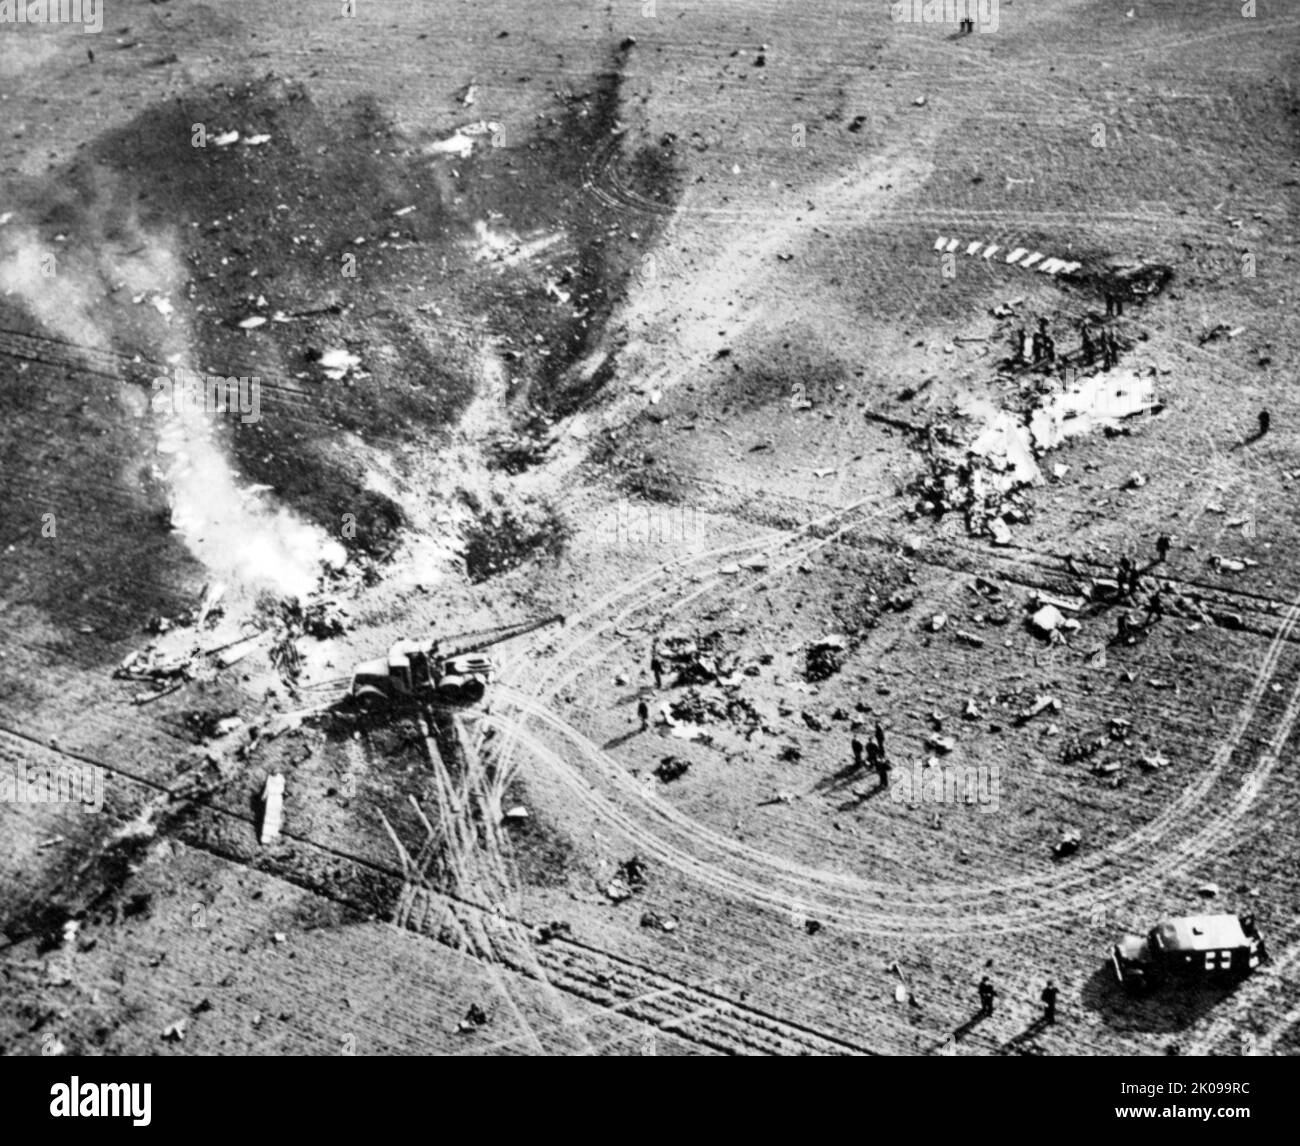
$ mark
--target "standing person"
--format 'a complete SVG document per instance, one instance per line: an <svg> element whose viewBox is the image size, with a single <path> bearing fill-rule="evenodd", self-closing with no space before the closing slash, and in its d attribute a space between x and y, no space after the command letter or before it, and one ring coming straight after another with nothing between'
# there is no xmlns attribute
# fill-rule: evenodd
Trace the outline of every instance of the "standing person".
<svg viewBox="0 0 1300 1146"><path fill-rule="evenodd" d="M424 650L417 650L411 654L409 659L411 668L412 686L417 693L421 692L431 687L433 683L428 655Z"/></svg>
<svg viewBox="0 0 1300 1146"><path fill-rule="evenodd" d="M649 711L647 703L644 697L638 699L637 710L637 716L640 722L641 732L647 731L649 724Z"/></svg>
<svg viewBox="0 0 1300 1146"><path fill-rule="evenodd" d="M1160 564L1166 562L1171 545L1171 536L1166 533L1162 533L1157 536L1156 543L1157 559Z"/></svg>
<svg viewBox="0 0 1300 1146"><path fill-rule="evenodd" d="M992 1016L994 1010L994 1003L997 993L989 977L985 974L980 981L978 988L978 994L980 1001L980 1015Z"/></svg>
<svg viewBox="0 0 1300 1146"><path fill-rule="evenodd" d="M851 747L853 756L854 766L860 769L864 762L864 756L865 746L863 741L860 736L855 733L851 739Z"/></svg>
<svg viewBox="0 0 1300 1146"><path fill-rule="evenodd" d="M879 754L884 757L885 751L885 734L882 726L878 720L874 725L874 738Z"/></svg>
<svg viewBox="0 0 1300 1146"><path fill-rule="evenodd" d="M1095 351L1090 328L1086 319L1080 322L1080 329L1082 344L1082 356L1085 364L1091 364Z"/></svg>
<svg viewBox="0 0 1300 1146"><path fill-rule="evenodd" d="M1044 356L1049 364L1055 362L1055 343L1053 337L1048 333L1044 333L1043 340L1043 346Z"/></svg>
<svg viewBox="0 0 1300 1146"><path fill-rule="evenodd" d="M657 649L657 645L651 649L650 668L651 672L654 678L656 691L662 689L662 684L663 666L658 656Z"/></svg>
<svg viewBox="0 0 1300 1146"><path fill-rule="evenodd" d="M1129 611L1125 609L1119 612L1117 618L1117 639L1123 641L1131 641L1132 621Z"/></svg>
<svg viewBox="0 0 1300 1146"><path fill-rule="evenodd" d="M1056 1020L1056 1009L1059 990L1050 978L1040 996L1044 1006L1044 1022L1049 1025L1054 1025Z"/></svg>
<svg viewBox="0 0 1300 1146"><path fill-rule="evenodd" d="M879 781L879 786L882 790L889 787L889 777L891 766L882 749L878 749L876 753L875 765Z"/></svg>
<svg viewBox="0 0 1300 1146"><path fill-rule="evenodd" d="M1147 603L1146 620L1148 622L1162 619L1164 614L1162 595L1161 591L1158 587L1152 594Z"/></svg>
<svg viewBox="0 0 1300 1146"><path fill-rule="evenodd" d="M1133 567L1133 562L1126 556L1122 556L1119 562L1116 577L1121 595L1128 595L1131 591L1131 583Z"/></svg>
<svg viewBox="0 0 1300 1146"><path fill-rule="evenodd" d="M1262 410L1259 415L1259 429L1258 436L1262 437L1269 431L1271 423L1271 416L1268 410Z"/></svg>

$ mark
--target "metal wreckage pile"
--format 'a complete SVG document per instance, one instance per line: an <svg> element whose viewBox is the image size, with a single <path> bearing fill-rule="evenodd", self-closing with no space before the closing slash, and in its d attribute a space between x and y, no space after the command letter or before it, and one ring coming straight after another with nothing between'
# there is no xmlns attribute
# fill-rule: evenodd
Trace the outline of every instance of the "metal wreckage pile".
<svg viewBox="0 0 1300 1146"><path fill-rule="evenodd" d="M679 722L701 724L726 721L749 735L763 727L763 719L750 701L741 695L739 690L743 676L757 674L759 664L772 659L769 653L742 668L740 655L725 651L723 632L715 631L695 635L675 634L657 638L653 657L661 664L669 687L684 687L684 691L665 704L661 710L661 718L671 726Z"/></svg>
<svg viewBox="0 0 1300 1146"><path fill-rule="evenodd" d="M960 513L970 534L991 537L998 545L1011 543L1011 525L1028 521L1031 510L1025 491L1044 480L1038 464L1043 455L1070 437L1100 428L1108 434L1128 433L1127 420L1159 411L1153 369L1140 374L1119 369L1121 359L1135 344L1110 323L1122 313L1122 299L1141 300L1161 291L1173 273L1163 265L1139 263L1109 268L1088 280L1107 300L1106 317L1090 314L1077 323L1079 346L1059 354L1047 319L1040 317L1032 337L1026 333L1017 298L990 310L997 324L987 342L1010 344L1010 353L996 363L996 379L1013 390L1004 406L977 397L954 405L949 418L928 423L919 436L927 468L908 489L918 497L916 512L928 516ZM953 427L957 420L975 424L977 432L967 441ZM929 382L899 395L906 401Z"/></svg>
<svg viewBox="0 0 1300 1146"><path fill-rule="evenodd" d="M742 694L745 677L759 677L763 666L771 665L775 657L767 650L749 659L725 650L723 632L715 631L703 634L662 636L656 639L652 659L659 667L659 686L681 690L660 706L658 719L672 730L679 725L700 726L716 723L728 724L748 739L758 732L777 736L770 716L765 716L753 702ZM809 642L804 650L804 680L809 683L822 682L840 671L849 652L849 639L843 634L833 633ZM694 731L684 734L691 739L708 739L705 733ZM673 780L684 770L671 770Z"/></svg>
<svg viewBox="0 0 1300 1146"><path fill-rule="evenodd" d="M114 673L115 678L147 682L155 688L132 698L133 704L144 704L174 693L187 683L213 680L222 671L238 663L263 644L269 643L268 658L291 689L301 673L301 658L296 642L304 635L325 639L346 633L349 623L347 611L333 595L315 595L303 602L295 598L261 600L261 617L222 627L226 586L217 582L205 586L198 607L175 617L154 617L147 627L157 638L125 656ZM194 634L210 636L212 643L204 644L197 638L186 643L183 634L192 630ZM177 647L169 652L160 647L160 638Z"/></svg>

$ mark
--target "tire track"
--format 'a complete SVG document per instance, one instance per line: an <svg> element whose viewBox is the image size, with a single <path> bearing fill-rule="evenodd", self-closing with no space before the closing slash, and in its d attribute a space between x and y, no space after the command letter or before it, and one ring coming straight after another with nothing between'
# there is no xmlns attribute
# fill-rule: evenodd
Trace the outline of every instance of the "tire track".
<svg viewBox="0 0 1300 1146"><path fill-rule="evenodd" d="M1053 892L1077 888L1068 904L1039 911L991 911L992 931L1023 927L1032 920L1042 926L1074 912L1085 912L1101 902L1113 902L1156 875L1170 875L1226 834L1250 807L1261 784L1277 764L1277 751L1255 770L1256 787L1242 792L1229 810L1215 818L1201 830L1137 872L1112 883L1108 891L1100 892L1093 885L1103 867L1144 847L1159 846L1204 799L1220 777L1256 715L1300 611L1299 599L1284 617L1230 733L1196 783L1187 787L1157 818L1106 851L1073 865L1062 887L1058 873L1052 874ZM801 891L841 892L847 879L791 864L718 836L695 824L696 843L705 843L719 854L740 850L740 859L762 865L772 878L795 875L802 880ZM523 724L531 714L571 740L591 761L598 761L608 776L618 777L623 770L588 740L548 710L539 684L530 694L513 694ZM557 666L626 618L633 608L574 643L551 659L552 676L545 676L545 701L551 699L576 679L586 665L556 679ZM949 916L957 903L974 895L1004 894L1008 891L1042 890L1043 877L1024 877L987 890L945 886L941 898L925 904L932 910L941 906ZM764 885L741 879L731 889L754 902L771 905L773 899ZM860 907L857 914L832 909L845 921L853 920L873 926L899 925L899 915L862 914ZM1274 741L1283 745L1290 734L1300 702L1299 683ZM648 847L652 840L605 801L597 809L601 815L615 816L625 830L636 830L639 841ZM680 851L662 854L703 878L698 862ZM569 767L558 755L549 754L550 765L563 771ZM574 787L580 798L591 799L581 783ZM507 741L513 750L521 733L513 732ZM642 600L639 609L654 608L655 600ZM863 881L851 881L849 887L873 887ZM706 585L689 596L698 597L712 587ZM901 889L888 887L889 894L897 900ZM645 586L639 583L634 591L641 595ZM939 932L950 934L950 923Z"/></svg>
<svg viewBox="0 0 1300 1146"><path fill-rule="evenodd" d="M573 982L556 987L585 998L603 990L611 969L659 992L673 992L681 1001L671 1009L672 1034L734 1055L762 1046L772 1033L791 1044L815 1049L805 1053L838 1054L867 1054L866 1048L816 1031L771 1013L694 986L665 973L567 938L552 940L555 949L582 956L568 971ZM373 910L373 900L344 894L336 881L318 876L324 857L352 864L359 879L373 884L376 879L397 893L397 902L409 885L404 873L387 864L286 829L281 836L311 853L315 863L295 849L281 858L261 855L255 845L256 826L252 815L211 803L195 807L193 818L174 835L186 845L244 867L267 872L339 904L365 912ZM536 925L505 912L487 909L444 893L417 887L416 904L407 910L406 929L434 938L452 948L495 960L512 972L537 977L529 967L535 956L521 956L514 946L532 947L530 936ZM27 759L34 751L98 766L157 799L170 795L166 786L82 753L54 749L8 725L0 724L0 758ZM451 912L456 917L456 937L469 945L464 948L434 930L420 910L422 902L426 911ZM700 1032L694 1030L690 1016L696 1011L711 1013L715 1007L724 1010L727 1018ZM239 826L238 845L211 838L204 829L220 830L223 825ZM537 961L551 974L551 964L546 945L535 949Z"/></svg>

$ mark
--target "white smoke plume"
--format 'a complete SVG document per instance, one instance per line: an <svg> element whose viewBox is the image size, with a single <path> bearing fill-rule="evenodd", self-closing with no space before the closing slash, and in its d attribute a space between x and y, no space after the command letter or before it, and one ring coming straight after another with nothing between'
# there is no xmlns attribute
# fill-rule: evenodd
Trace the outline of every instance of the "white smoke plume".
<svg viewBox="0 0 1300 1146"><path fill-rule="evenodd" d="M169 488L172 524L196 558L216 576L251 595L261 590L302 597L311 592L325 566L342 566L347 556L341 545L270 498L266 487L241 485L214 431L214 413L170 403L142 403L137 392L127 402L157 421L160 464L155 467ZM145 295L147 319L157 324L157 341L169 363L194 361L193 341L179 309L170 302L186 280L172 240L133 225L111 240L98 236L77 248L82 262L43 242L36 229L20 224L0 227L0 291L21 301L30 314L63 340L94 350L113 350L112 326L113 310Z"/></svg>

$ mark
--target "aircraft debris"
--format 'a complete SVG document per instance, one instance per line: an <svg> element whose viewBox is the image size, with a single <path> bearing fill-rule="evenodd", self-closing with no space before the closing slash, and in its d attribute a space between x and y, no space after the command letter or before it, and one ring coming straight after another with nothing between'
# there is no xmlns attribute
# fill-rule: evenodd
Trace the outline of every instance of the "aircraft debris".
<svg viewBox="0 0 1300 1146"><path fill-rule="evenodd" d="M263 816L259 842L265 847L277 842L281 829L283 820L283 798L285 786L285 776L277 773L267 777L262 794Z"/></svg>
<svg viewBox="0 0 1300 1146"><path fill-rule="evenodd" d="M1059 860L1077 852L1082 840L1082 833L1075 829L1068 829L1062 833L1061 838L1052 847L1053 857Z"/></svg>

